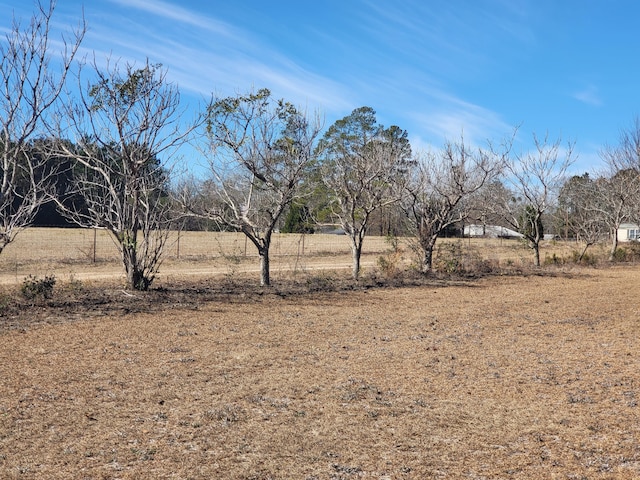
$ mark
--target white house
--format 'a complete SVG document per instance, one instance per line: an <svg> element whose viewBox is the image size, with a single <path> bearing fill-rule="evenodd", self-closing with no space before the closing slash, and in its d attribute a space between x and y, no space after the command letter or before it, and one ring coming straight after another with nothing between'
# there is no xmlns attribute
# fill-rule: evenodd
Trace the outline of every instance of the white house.
<svg viewBox="0 0 640 480"><path fill-rule="evenodd" d="M478 225L472 224L464 227L464 236L471 237L503 238L522 238L523 235L515 231L502 226L488 225Z"/></svg>
<svg viewBox="0 0 640 480"><path fill-rule="evenodd" d="M619 242L640 241L640 227L636 224L628 223L624 223L619 226L617 233L618 239Z"/></svg>

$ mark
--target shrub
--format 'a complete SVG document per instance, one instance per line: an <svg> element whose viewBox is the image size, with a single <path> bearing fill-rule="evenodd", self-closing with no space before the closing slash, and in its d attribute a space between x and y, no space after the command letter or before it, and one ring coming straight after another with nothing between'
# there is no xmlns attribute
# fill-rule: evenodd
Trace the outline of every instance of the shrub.
<svg viewBox="0 0 640 480"><path fill-rule="evenodd" d="M626 249L623 247L618 247L614 252L613 257L613 261L616 262L622 262L626 260Z"/></svg>
<svg viewBox="0 0 640 480"><path fill-rule="evenodd" d="M544 261L544 265L557 265L555 266L563 265L567 262L566 261L564 257L558 256L555 252L550 256L545 256Z"/></svg>
<svg viewBox="0 0 640 480"><path fill-rule="evenodd" d="M8 294L4 292L0 293L0 316L4 316L9 310L12 304L11 299L12 297Z"/></svg>
<svg viewBox="0 0 640 480"><path fill-rule="evenodd" d="M635 241L627 243L624 247L617 248L614 254L614 261L619 262L632 262L640 260L640 242Z"/></svg>
<svg viewBox="0 0 640 480"><path fill-rule="evenodd" d="M54 275L48 275L41 279L30 274L24 281L21 288L21 292L24 297L29 300L33 300L41 296L44 299L48 299L52 297L56 279Z"/></svg>
<svg viewBox="0 0 640 480"><path fill-rule="evenodd" d="M450 243L442 243L438 246L436 259L434 263L434 270L449 274L458 273L463 273L464 269L462 259L463 254L461 242L456 242Z"/></svg>
<svg viewBox="0 0 640 480"><path fill-rule="evenodd" d="M499 262L483 258L479 250L474 247L465 246L462 241L450 242L442 242L437 249L437 255L434 262L434 270L440 272L448 274L467 275L484 275L494 273L499 270Z"/></svg>
<svg viewBox="0 0 640 480"><path fill-rule="evenodd" d="M467 271L472 274L480 275L484 275L496 273L500 270L498 261L488 259L484 259L478 256L470 256L467 268Z"/></svg>
<svg viewBox="0 0 640 480"><path fill-rule="evenodd" d="M635 262L640 260L640 242L636 241L627 243L623 248L619 249L624 251L624 257L623 261L631 262Z"/></svg>
<svg viewBox="0 0 640 480"><path fill-rule="evenodd" d="M69 279L67 286L69 290L75 293L78 293L83 291L84 290L84 286L81 280L77 278L72 274Z"/></svg>
<svg viewBox="0 0 640 480"><path fill-rule="evenodd" d="M377 263L383 275L388 279L395 279L401 272L401 267L403 255L403 250L399 246L398 238L394 236L387 236L386 241L391 247L382 255L378 259Z"/></svg>
<svg viewBox="0 0 640 480"><path fill-rule="evenodd" d="M573 250L571 254L571 260L573 263L591 266L595 266L598 262L598 257L596 253L585 252L581 259L580 256L581 252L577 250Z"/></svg>

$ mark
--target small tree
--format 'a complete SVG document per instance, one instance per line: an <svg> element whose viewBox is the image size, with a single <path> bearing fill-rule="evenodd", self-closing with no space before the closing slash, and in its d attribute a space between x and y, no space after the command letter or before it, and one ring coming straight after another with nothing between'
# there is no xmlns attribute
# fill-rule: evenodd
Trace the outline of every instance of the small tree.
<svg viewBox="0 0 640 480"><path fill-rule="evenodd" d="M205 153L208 153L210 177L190 191L183 188L182 202L191 214L214 220L223 228L243 232L256 247L260 258L260 285L270 285L270 260L269 253L272 235L284 211L297 200L305 196L301 188L302 181L312 164L314 144L321 128L319 117L310 121L305 113L284 100L273 101L269 90L262 89L253 94L215 99L208 108L205 134L206 146Z"/></svg>
<svg viewBox="0 0 640 480"><path fill-rule="evenodd" d="M314 232L313 223L310 211L306 203L301 203L293 202L290 206L285 219L284 224L281 230L284 233L300 233L302 234Z"/></svg>
<svg viewBox="0 0 640 480"><path fill-rule="evenodd" d="M624 221L630 221L640 224L640 118L636 117L632 126L621 131L618 145L605 147L600 154L605 163L606 172L597 183L600 200L599 204L603 207L602 212L610 228L612 241L609 259L614 259L618 244L617 230Z"/></svg>
<svg viewBox="0 0 640 480"><path fill-rule="evenodd" d="M418 248L421 254L421 271L427 273L432 270L433 253L437 240L447 228L457 223L464 222L469 216L471 209L470 199L499 173L508 149L501 155L494 153L491 148L487 150L481 149L473 150L465 144L463 138L457 143L448 142L440 152L428 154L419 158L412 170L411 180L408 186L408 193L403 203L412 231L416 237Z"/></svg>
<svg viewBox="0 0 640 480"><path fill-rule="evenodd" d="M603 174L595 180L592 191L593 199L586 206L594 217L600 218L609 229L611 241L609 260L613 262L618 245L618 230L621 224L634 218L634 206L640 193L640 178L636 169L626 169Z"/></svg>
<svg viewBox="0 0 640 480"><path fill-rule="evenodd" d="M396 126L385 128L377 123L374 110L369 107L362 107L355 110L348 116L335 122L328 130L319 144L318 151L320 158L320 177L329 195L329 209L349 237L353 260L352 277L357 281L360 271L360 261L364 239L373 213L388 205L398 202L402 196L411 160L411 148L405 131Z"/></svg>
<svg viewBox="0 0 640 480"><path fill-rule="evenodd" d="M537 241L538 242L544 238L544 225L543 225L541 212L537 208L530 204L528 204L523 206L520 212L520 216L517 223L521 226L519 231L530 243L530 247L534 249L533 243Z"/></svg>
<svg viewBox="0 0 640 480"><path fill-rule="evenodd" d="M86 90L81 88L80 102L67 112L68 132L75 137L75 142L59 142L59 150L75 162L72 180L72 187L68 193L82 198L82 205L65 203L61 197L57 199L58 206L68 219L82 227L106 229L112 236L120 251L129 288L147 291L157 274L171 227L170 204L168 193L168 176L171 168L170 157L184 141L191 129L180 124L179 93L177 87L166 82L166 72L159 67L148 62L140 69L128 63L122 67L117 63L102 70L94 64L95 79L91 80Z"/></svg>
<svg viewBox="0 0 640 480"><path fill-rule="evenodd" d="M529 246L534 252L534 266L540 266L540 243L544 237L544 232L542 228L542 218L550 209L564 183L567 170L574 161L572 144L567 145L566 150L562 150L560 139L550 143L548 138L541 139L533 135L535 150L514 157L506 162L504 183L511 192L510 196L500 196L495 199L492 208L509 226L523 235Z"/></svg>
<svg viewBox="0 0 640 480"><path fill-rule="evenodd" d="M582 261L588 249L605 238L608 231L605 217L602 206L602 198L598 193L600 187L596 181L592 180L587 172L583 175L571 177L562 187L558 201L558 210L556 214L558 223L565 231L565 238L574 238L578 242L583 242L583 247L577 261Z"/></svg>
<svg viewBox="0 0 640 480"><path fill-rule="evenodd" d="M51 157L47 142L43 142L39 138L48 136L51 121L60 105L60 97L65 85L67 75L85 33L85 27L83 23L67 38L63 37L61 52L56 52L51 37L51 26L55 2L51 1L47 6L37 2L37 10L26 27L14 18L11 28L0 45L0 151L0 253L11 242L20 231L31 224L41 205L48 201L47 194L56 180L57 166ZM52 64L51 60L54 55L59 58Z"/></svg>
<svg viewBox="0 0 640 480"><path fill-rule="evenodd" d="M562 236L566 240L577 238L577 232L575 228L576 222L573 220L578 218L580 212L584 209L586 202L586 196L588 196L593 182L589 174L585 173L584 175L574 175L567 180L560 189L556 214L556 228L558 232L562 232Z"/></svg>

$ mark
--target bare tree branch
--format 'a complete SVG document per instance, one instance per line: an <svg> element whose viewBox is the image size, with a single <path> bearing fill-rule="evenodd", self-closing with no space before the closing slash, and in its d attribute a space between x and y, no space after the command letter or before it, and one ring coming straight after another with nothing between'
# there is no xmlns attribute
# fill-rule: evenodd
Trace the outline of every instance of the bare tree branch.
<svg viewBox="0 0 640 480"><path fill-rule="evenodd" d="M548 213L566 179L567 170L574 163L573 143L569 143L564 149L561 145L561 138L551 142L548 137L540 138L533 134L534 150L521 154L515 155L506 164L504 182L511 195L494 198L493 211L501 217L510 227L524 235L530 246L534 251L534 262L536 266L540 266L540 243L544 237L542 222L543 215Z"/></svg>
<svg viewBox="0 0 640 480"><path fill-rule="evenodd" d="M74 160L71 195L82 197L82 204L69 204L62 198L55 199L61 211L69 220L80 226L105 229L110 232L121 254L129 288L148 290L159 269L172 224L171 205L169 198L169 176L173 166L172 159L178 148L184 143L195 126L183 124L178 87L167 82L165 70L148 62L141 69L131 64L108 63L105 70L100 69L94 62L87 85L81 89L78 103L67 111L68 132L73 138L74 142L60 141L58 145L61 154Z"/></svg>
<svg viewBox="0 0 640 480"><path fill-rule="evenodd" d="M623 222L629 221L640 225L640 118L636 117L632 125L621 131L619 141L616 146L606 146L600 154L605 164L605 171L601 178L596 182L598 199L597 208L604 217L611 230L612 243L609 258L613 261L618 245L618 229Z"/></svg>
<svg viewBox="0 0 640 480"><path fill-rule="evenodd" d="M57 168L47 141L43 140L51 130L50 122L61 107L60 100L68 74L86 31L84 21L67 37L62 36L62 52L56 52L51 38L51 25L55 4L53 0L47 5L36 3L37 8L28 25L24 26L14 17L12 26L0 45L0 156L0 252L11 242L20 231L31 224L41 205L48 201L47 195L55 181Z"/></svg>
<svg viewBox="0 0 640 480"><path fill-rule="evenodd" d="M274 101L266 88L247 95L215 99L209 107L205 135L206 146L204 150L209 160L210 177L206 180L183 190L182 202L192 214L216 221L221 228L243 232L258 250L261 265L260 284L270 285L269 252L272 236L283 213L295 199L304 195L301 189L302 181L313 161L313 151L322 123L319 117L309 119L305 112L282 100Z"/></svg>
<svg viewBox="0 0 640 480"><path fill-rule="evenodd" d="M504 151L500 153L494 152L491 146L487 149L471 149L462 138L456 143L448 142L442 150L436 153L430 152L420 156L413 169L407 195L403 203L403 207L409 219L410 228L417 240L417 248L421 255L421 268L424 274L432 269L433 253L436 242L446 228L466 220L471 212L471 198L490 182L495 179L500 172L510 148L510 142L504 145Z"/></svg>
<svg viewBox="0 0 640 480"><path fill-rule="evenodd" d="M330 194L329 208L350 239L353 261L352 276L357 281L360 271L360 260L364 239L373 214L386 206L399 202L402 196L411 158L411 149L406 132L395 126L386 129L377 123L374 110L369 107L362 107L355 110L348 116L335 122L326 133L319 146L319 152L322 159L320 171L321 180Z"/></svg>

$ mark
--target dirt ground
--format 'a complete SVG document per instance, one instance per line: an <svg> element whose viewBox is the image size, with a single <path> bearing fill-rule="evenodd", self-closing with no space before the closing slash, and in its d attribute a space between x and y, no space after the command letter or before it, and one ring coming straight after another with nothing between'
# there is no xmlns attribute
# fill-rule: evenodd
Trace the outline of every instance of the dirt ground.
<svg viewBox="0 0 640 480"><path fill-rule="evenodd" d="M124 292L114 284L68 284L52 299L21 308L6 306L0 324L0 478L69 479L417 479L438 478L499 479L640 479L639 268L629 266L597 269L549 270L537 275L497 276L475 279L437 279L390 287L371 280L350 288L343 272L313 274L267 290L243 285L242 278L183 281L145 293Z"/></svg>

